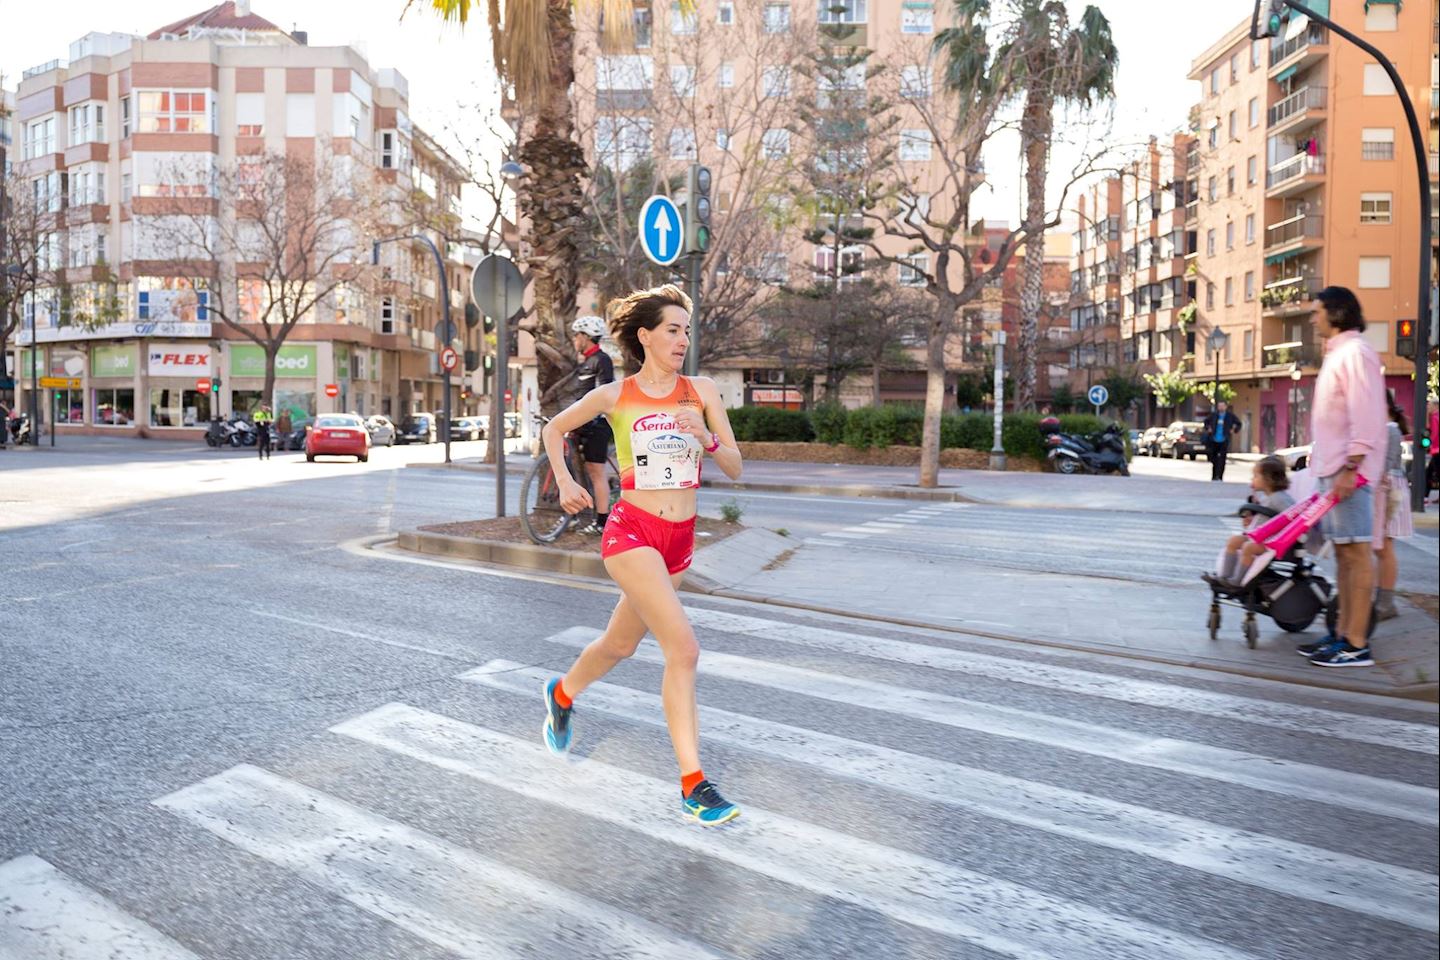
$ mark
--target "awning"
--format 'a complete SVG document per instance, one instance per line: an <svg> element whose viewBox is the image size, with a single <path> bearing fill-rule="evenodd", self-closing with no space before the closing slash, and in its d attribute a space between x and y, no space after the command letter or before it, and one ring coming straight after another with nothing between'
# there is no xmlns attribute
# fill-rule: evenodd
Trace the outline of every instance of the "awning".
<svg viewBox="0 0 1440 960"><path fill-rule="evenodd" d="M1284 70L1274 78L1276 83L1282 83L1297 73L1299 68L1298 65L1292 65Z"/></svg>
<svg viewBox="0 0 1440 960"><path fill-rule="evenodd" d="M1308 251L1298 249L1271 255L1266 257L1264 262L1266 266L1271 266L1302 255Z"/></svg>
<svg viewBox="0 0 1440 960"><path fill-rule="evenodd" d="M1401 0L1366 0L1363 7L1367 14L1372 6L1385 5L1392 5L1397 7L1397 12L1402 6Z"/></svg>

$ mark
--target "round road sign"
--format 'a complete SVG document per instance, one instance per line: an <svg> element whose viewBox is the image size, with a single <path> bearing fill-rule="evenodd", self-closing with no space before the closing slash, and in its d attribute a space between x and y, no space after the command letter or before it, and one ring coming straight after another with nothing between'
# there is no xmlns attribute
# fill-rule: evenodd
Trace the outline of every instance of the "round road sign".
<svg viewBox="0 0 1440 960"><path fill-rule="evenodd" d="M443 369L447 371L451 371L455 369L458 363L458 355L456 350L450 347L445 347L440 354L440 363Z"/></svg>
<svg viewBox="0 0 1440 960"><path fill-rule="evenodd" d="M212 386L211 378L198 378L196 382L196 390L202 393L210 393Z"/></svg>
<svg viewBox="0 0 1440 960"><path fill-rule="evenodd" d="M338 385L333 383L325 385L325 392L326 396L332 398L337 397L339 393L339 389Z"/></svg>
<svg viewBox="0 0 1440 960"><path fill-rule="evenodd" d="M1108 401L1109 397L1108 389L1103 385L1098 384L1091 387L1088 393L1089 402L1096 407L1104 407Z"/></svg>

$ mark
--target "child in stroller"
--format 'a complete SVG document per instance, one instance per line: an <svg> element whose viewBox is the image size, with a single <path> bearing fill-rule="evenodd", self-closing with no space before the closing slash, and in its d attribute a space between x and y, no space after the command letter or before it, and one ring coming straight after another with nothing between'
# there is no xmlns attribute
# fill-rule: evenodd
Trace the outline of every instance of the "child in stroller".
<svg viewBox="0 0 1440 960"><path fill-rule="evenodd" d="M1257 515L1270 519L1293 505L1294 501L1287 491L1290 484L1283 459L1273 455L1256 462L1252 471L1250 496L1238 511L1245 529L1251 528ZM1263 546L1242 533L1230 537L1218 558L1213 579L1237 586L1242 575L1264 550ZM1213 578L1207 574L1207 582Z"/></svg>

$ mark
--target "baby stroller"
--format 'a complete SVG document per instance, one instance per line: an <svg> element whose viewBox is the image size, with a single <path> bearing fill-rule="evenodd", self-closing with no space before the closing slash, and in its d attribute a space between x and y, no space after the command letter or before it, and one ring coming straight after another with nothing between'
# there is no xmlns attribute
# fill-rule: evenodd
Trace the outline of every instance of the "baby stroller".
<svg viewBox="0 0 1440 960"><path fill-rule="evenodd" d="M1247 646L1253 649L1257 645L1259 633L1256 615L1268 616L1287 632L1303 632L1323 611L1328 632L1333 633L1338 616L1338 603L1329 582L1315 570L1315 562L1324 550L1312 556L1306 549L1307 537L1296 536L1247 582L1235 584L1207 577L1213 593L1208 618L1209 635L1212 640L1217 639L1221 623L1221 605L1236 606L1246 611L1242 631ZM1241 516L1249 514L1270 519L1272 523L1297 509L1292 508L1283 514L1271 508L1247 502L1238 511ZM1250 535L1253 540L1271 524L1262 524Z"/></svg>

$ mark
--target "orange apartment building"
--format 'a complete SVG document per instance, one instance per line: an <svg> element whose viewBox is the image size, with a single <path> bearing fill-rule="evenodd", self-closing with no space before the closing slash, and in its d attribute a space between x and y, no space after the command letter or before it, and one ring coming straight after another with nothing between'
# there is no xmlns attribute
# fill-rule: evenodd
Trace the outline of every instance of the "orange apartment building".
<svg viewBox="0 0 1440 960"><path fill-rule="evenodd" d="M690 17L674 5L642 6L637 12L634 49L612 50L600 44L596 16L582 17L576 57L578 124L592 168L654 159L660 179L682 182L687 165L695 160L711 168L717 236L723 234L736 192L755 189L743 180L760 172L777 195L783 194L803 148L790 105L797 99L874 94L930 98L938 69L929 48L945 14L942 4L912 0L769 0L753 3L701 0ZM767 285L804 284L811 278L834 274L841 285L866 254L860 244L841 248L838 263L830 243L809 243L803 235L817 224L808 218L797 218L768 249L737 251ZM796 406L811 399L791 385L777 357L742 356L706 365L704 372L716 379L728 406L752 403ZM836 90L822 89L800 66L819 41L821 21L830 31L844 33L835 43L872 49L872 63L904 64L890 75L891 91L860 67ZM943 166L928 132L904 122L896 132L899 158L915 196L936 219L946 215ZM946 352L953 382L964 371L977 371L983 358L972 342L1000 324L998 288L993 308L968 310ZM892 402L919 402L924 396L923 347L912 343L913 367L888 370L882 382L882 398ZM869 377L845 381L841 401L851 406L871 402ZM918 278L904 267L891 266L866 274L900 286L915 286ZM707 287L735 261L712 255L706 262ZM888 254L911 256L911 241L881 238ZM600 312L604 306L594 289L579 296L580 310ZM928 266L928 254L916 254L916 263ZM984 176L977 161L967 175Z"/></svg>
<svg viewBox="0 0 1440 960"><path fill-rule="evenodd" d="M58 423L60 432L100 432L165 437L193 436L211 415L246 414L259 403L264 380L261 350L210 314L205 281L180 265L153 259L138 225L164 205L163 170L179 158L221 170L243 153L331 150L393 185L395 196L424 193L441 213L457 212L463 170L410 120L406 79L394 69L375 69L351 47L309 47L304 33L289 33L250 11L248 2L227 2L143 36L92 33L71 45L69 61L51 61L25 71L17 93L15 122L22 140L13 162L54 214L55 285L28 305L12 369L28 373L33 319L40 375L64 379L65 387L47 390L41 419ZM470 370L478 366L478 317L465 314L468 272L459 249L445 250L450 291L441 291L429 249L409 241L383 247L381 286L372 292L347 287L294 328L278 358L276 402L296 418L336 409L394 416L441 407L436 337L442 296L449 296L468 362L453 383L455 410ZM80 296L101 265L118 277L121 320L88 332L62 323L61 290ZM202 376L221 381L218 395L196 389ZM29 378L20 378L15 397L23 404ZM214 197L218 214L226 199Z"/></svg>
<svg viewBox="0 0 1440 960"><path fill-rule="evenodd" d="M1417 317L1419 207L1411 148L1401 105L1383 69L1364 52L1303 17L1290 22L1282 37L1251 43L1248 17L1194 61L1189 75L1200 83L1198 164L1199 182L1195 378L1214 378L1217 358L1208 351L1207 336L1217 328L1230 336L1218 358L1220 378L1237 389L1235 409L1246 426L1243 448L1262 451L1308 442L1309 408L1322 351L1307 319L1313 295L1325 285L1347 286L1358 294L1367 317L1366 335L1382 356L1387 382L1407 411L1413 399L1412 361L1395 355L1395 321ZM1373 2L1330 4L1329 16L1376 46L1394 62L1414 103L1431 108L1431 151L1434 147L1436 45L1432 9Z"/></svg>

